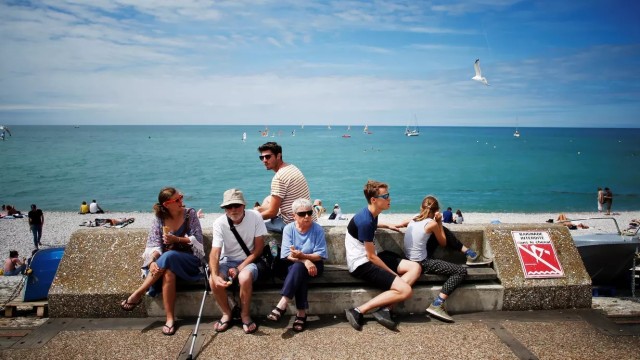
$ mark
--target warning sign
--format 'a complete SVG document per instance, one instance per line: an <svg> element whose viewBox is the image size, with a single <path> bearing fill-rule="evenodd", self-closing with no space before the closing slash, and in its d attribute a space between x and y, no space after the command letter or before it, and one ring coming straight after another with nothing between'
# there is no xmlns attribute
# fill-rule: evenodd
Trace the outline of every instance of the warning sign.
<svg viewBox="0 0 640 360"><path fill-rule="evenodd" d="M512 231L512 237L515 243L524 274L526 278L551 278L564 277L564 273L561 265L558 260L555 249L551 241L548 233L544 231Z"/></svg>

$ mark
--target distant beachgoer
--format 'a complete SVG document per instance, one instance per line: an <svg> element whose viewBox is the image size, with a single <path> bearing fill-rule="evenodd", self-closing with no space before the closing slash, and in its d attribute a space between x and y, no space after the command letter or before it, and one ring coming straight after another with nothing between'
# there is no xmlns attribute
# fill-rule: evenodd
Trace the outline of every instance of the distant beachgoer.
<svg viewBox="0 0 640 360"><path fill-rule="evenodd" d="M94 199L90 205L89 207L90 209L90 213L95 214L100 213L104 213L103 209L98 205L95 199Z"/></svg>
<svg viewBox="0 0 640 360"><path fill-rule="evenodd" d="M17 275L24 274L26 267L26 258L19 259L19 252L15 250L11 250L9 254L9 258L5 260L3 270L5 276L12 276Z"/></svg>
<svg viewBox="0 0 640 360"><path fill-rule="evenodd" d="M316 199L315 201L314 199L313 209L316 214L316 217L319 219L326 211L326 210L322 205L322 200L318 199Z"/></svg>
<svg viewBox="0 0 640 360"><path fill-rule="evenodd" d="M611 209L613 198L613 194L611 190L607 187L605 187L604 191L604 195L603 197L604 201L603 203L606 207L607 210L606 215L610 215L611 213Z"/></svg>
<svg viewBox="0 0 640 360"><path fill-rule="evenodd" d="M445 223L453 223L453 216L452 209L453 208L449 207L444 211L442 213L442 222Z"/></svg>
<svg viewBox="0 0 640 360"><path fill-rule="evenodd" d="M83 201L80 207L79 215L80 214L86 214L90 212L90 210L89 205L85 202L87 201Z"/></svg>
<svg viewBox="0 0 640 360"><path fill-rule="evenodd" d="M457 224L462 224L464 220L463 216L461 212L461 210L457 209L454 218L454 222Z"/></svg>
<svg viewBox="0 0 640 360"><path fill-rule="evenodd" d="M329 219L334 220L332 219L339 220L348 220L348 217L347 217L343 215L340 207L339 204L336 203L334 206L332 213L329 217Z"/></svg>
<svg viewBox="0 0 640 360"><path fill-rule="evenodd" d="M175 317L176 284L179 280L190 281L202 281L203 277L200 268L204 261L205 256L201 226L194 209L185 209L183 202L183 194L173 187L167 187L162 189L158 195L158 201L153 207L155 215L149 234L145 250L142 256L144 260L142 269L149 270L141 286L120 303L121 308L126 311L132 311L141 303L146 292L151 296L161 292L163 304L166 315L166 321L162 329L163 335L174 335L176 331Z"/></svg>
<svg viewBox="0 0 640 360"><path fill-rule="evenodd" d="M44 216L42 210L37 208L36 204L31 204L31 210L28 214L28 219L31 231L33 235L33 238L35 249L38 249L41 244L42 231L44 223Z"/></svg>
<svg viewBox="0 0 640 360"><path fill-rule="evenodd" d="M570 230L581 229L587 229L590 227L578 221L572 221L568 219L565 215L566 214L560 213L557 219L557 223L563 225L567 226Z"/></svg>
<svg viewBox="0 0 640 360"><path fill-rule="evenodd" d="M6 206L7 216L12 216L20 218L22 215L21 211L17 210L14 206L10 205L8 205Z"/></svg>
<svg viewBox="0 0 640 360"><path fill-rule="evenodd" d="M103 226L107 225L114 226L125 225L125 226L134 222L136 218L130 218L125 217L121 218L112 218L108 219L98 218L95 219L94 226Z"/></svg>
<svg viewBox="0 0 640 360"><path fill-rule="evenodd" d="M597 206L598 212L602 212L603 210L604 196L604 192L601 187L598 187L597 190Z"/></svg>
<svg viewBox="0 0 640 360"><path fill-rule="evenodd" d="M264 220L268 231L282 233L283 229L285 225L294 221L293 213L291 211L291 206L296 199L301 198L305 198L311 201L310 193L307 181L303 174L295 165L284 162L282 155L282 147L275 142L268 142L257 148L260 154L259 158L267 170L273 170L275 173L271 183L271 194L265 198L259 210ZM318 220L315 213L314 221Z"/></svg>

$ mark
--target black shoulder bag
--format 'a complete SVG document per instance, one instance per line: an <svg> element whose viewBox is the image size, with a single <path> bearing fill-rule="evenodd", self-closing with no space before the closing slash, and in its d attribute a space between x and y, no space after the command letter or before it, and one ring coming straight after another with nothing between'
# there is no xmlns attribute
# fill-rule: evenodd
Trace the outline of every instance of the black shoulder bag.
<svg viewBox="0 0 640 360"><path fill-rule="evenodd" d="M258 269L260 279L271 277L271 267L273 263L273 257L267 244L263 249L262 256L254 261ZM227 216L228 224L238 243L241 247L247 256L247 257L251 255L251 253L235 227L232 220Z"/></svg>

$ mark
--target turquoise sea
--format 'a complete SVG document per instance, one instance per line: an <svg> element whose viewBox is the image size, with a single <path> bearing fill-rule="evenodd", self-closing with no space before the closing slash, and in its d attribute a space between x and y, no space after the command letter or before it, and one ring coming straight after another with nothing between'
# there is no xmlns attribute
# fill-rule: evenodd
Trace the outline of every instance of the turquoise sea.
<svg viewBox="0 0 640 360"><path fill-rule="evenodd" d="M369 127L371 134L363 134L363 127L334 126L331 130L324 126L271 126L269 137L261 137L261 126L10 126L12 136L0 142L2 157L0 171L0 203L15 205L25 211L33 202L46 211L77 211L81 202L96 199L106 211L150 211L161 187L169 185L179 187L185 194L188 206L218 213L223 191L233 186L242 189L248 202L261 201L268 193L273 172L265 170L258 158L257 146L267 141L276 141L283 146L284 160L298 166L307 177L313 198L321 198L328 209L338 202L345 213L353 213L366 204L361 189L368 178L388 182L392 196L391 213L416 212L425 194L435 194L444 206L475 212L549 212L596 211L596 187L610 187L614 194L613 208L617 211L640 210L640 129L520 128L521 138L514 138L512 128L460 127L423 127L419 137L404 137L404 127ZM241 140L243 131L247 133L246 143Z"/></svg>

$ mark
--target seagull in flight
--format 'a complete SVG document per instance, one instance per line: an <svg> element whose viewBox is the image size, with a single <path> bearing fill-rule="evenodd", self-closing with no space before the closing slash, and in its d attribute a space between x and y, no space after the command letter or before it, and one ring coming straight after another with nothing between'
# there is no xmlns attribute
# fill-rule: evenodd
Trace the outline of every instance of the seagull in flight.
<svg viewBox="0 0 640 360"><path fill-rule="evenodd" d="M489 85L486 78L482 76L481 70L480 67L480 60L478 59L476 59L474 65L475 72L475 76L471 79L477 81L478 81L484 84L485 85L489 86Z"/></svg>

